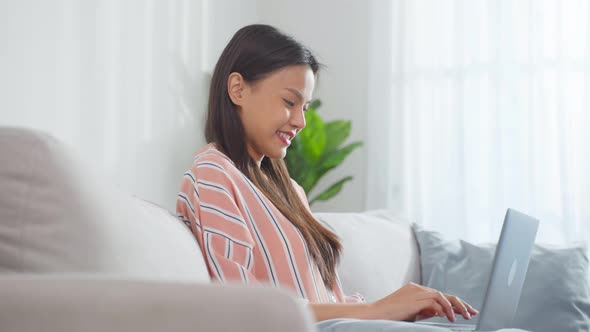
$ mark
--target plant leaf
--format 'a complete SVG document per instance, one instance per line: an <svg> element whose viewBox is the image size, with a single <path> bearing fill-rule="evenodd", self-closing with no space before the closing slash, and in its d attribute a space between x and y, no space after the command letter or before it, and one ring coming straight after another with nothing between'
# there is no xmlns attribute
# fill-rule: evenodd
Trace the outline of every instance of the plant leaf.
<svg viewBox="0 0 590 332"><path fill-rule="evenodd" d="M327 154L319 161L317 166L316 166L313 178L309 180L309 184L310 188L314 188L317 183L326 173L340 165L349 154L355 149L363 145L363 142L354 142L341 149L332 152Z"/></svg>
<svg viewBox="0 0 590 332"><path fill-rule="evenodd" d="M352 180L353 178L352 176L348 176L338 181L325 190L310 201L310 205L317 201L325 201L333 197L338 194L341 190L344 184L345 183Z"/></svg>
<svg viewBox="0 0 590 332"><path fill-rule="evenodd" d="M315 186L318 180L318 175L314 167L307 167L304 171L301 181L302 182L298 182L300 185L304 190L307 196L311 191Z"/></svg>
<svg viewBox="0 0 590 332"><path fill-rule="evenodd" d="M338 120L324 123L316 110L322 105L320 100L316 99L311 102L305 115L307 124L306 129L296 136L288 150L285 160L290 176L301 185L308 196L321 178L332 169L340 165L353 150L361 146L363 142L354 142L343 147L339 148L349 136L351 131L351 121L345 120ZM310 204L317 200L324 201L330 199L340 192L345 182L351 181L353 177L347 177L334 184L313 199Z"/></svg>
<svg viewBox="0 0 590 332"><path fill-rule="evenodd" d="M325 123L325 129L327 141L325 150L330 151L334 150L340 146L346 139L349 135L351 130L351 121L347 120L338 120Z"/></svg>
<svg viewBox="0 0 590 332"><path fill-rule="evenodd" d="M305 115L307 125L305 129L300 132L300 141L303 154L311 166L315 164L323 153L326 145L326 134L323 121L315 110L308 110Z"/></svg>
<svg viewBox="0 0 590 332"><path fill-rule="evenodd" d="M318 99L314 99L316 100L311 101L309 105L308 106L308 111L311 110L317 111L317 107L318 109L321 105L321 101Z"/></svg>
<svg viewBox="0 0 590 332"><path fill-rule="evenodd" d="M288 147L287 154L285 158L286 159L293 157L304 158L303 152L302 149L301 138L298 134L292 141L290 146Z"/></svg>
<svg viewBox="0 0 590 332"><path fill-rule="evenodd" d="M363 145L363 142L354 142L342 148L327 154L322 160L317 167L322 171L327 171L341 164L348 155L354 150Z"/></svg>
<svg viewBox="0 0 590 332"><path fill-rule="evenodd" d="M305 175L305 171L307 163L299 147L298 138L297 136L292 142L291 146L288 149L286 157L284 158L289 174L296 182L301 183L302 179Z"/></svg>

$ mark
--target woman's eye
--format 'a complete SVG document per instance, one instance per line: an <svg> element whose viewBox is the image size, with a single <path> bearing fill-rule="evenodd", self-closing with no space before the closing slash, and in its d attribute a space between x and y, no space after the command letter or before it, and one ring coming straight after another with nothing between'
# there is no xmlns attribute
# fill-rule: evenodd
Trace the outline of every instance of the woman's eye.
<svg viewBox="0 0 590 332"><path fill-rule="evenodd" d="M287 105L290 105L288 106L292 107L296 104L295 103L286 99L283 99Z"/></svg>

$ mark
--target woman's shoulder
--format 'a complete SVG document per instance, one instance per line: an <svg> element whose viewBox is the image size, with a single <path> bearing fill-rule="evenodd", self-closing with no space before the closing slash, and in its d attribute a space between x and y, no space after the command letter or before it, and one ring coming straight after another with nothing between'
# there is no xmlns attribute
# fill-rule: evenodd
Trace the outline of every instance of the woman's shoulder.
<svg viewBox="0 0 590 332"><path fill-rule="evenodd" d="M220 172L230 176L237 174L239 171L236 167L234 162L226 155L220 150L216 147L214 143L209 143L196 152L193 156L193 162L191 168L192 171L195 172L199 169L216 169Z"/></svg>
<svg viewBox="0 0 590 332"><path fill-rule="evenodd" d="M208 143L200 149L197 152L193 154L193 166L200 163L205 162L210 162L215 163L220 165L218 166L228 166L230 165L235 167L235 165L231 159L216 147L215 143Z"/></svg>

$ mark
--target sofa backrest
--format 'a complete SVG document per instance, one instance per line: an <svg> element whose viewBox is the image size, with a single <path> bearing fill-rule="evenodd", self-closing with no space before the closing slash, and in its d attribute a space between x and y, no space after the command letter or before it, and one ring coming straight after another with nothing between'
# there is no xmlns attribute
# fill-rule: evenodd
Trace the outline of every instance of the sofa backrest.
<svg viewBox="0 0 590 332"><path fill-rule="evenodd" d="M29 129L0 127L0 273L81 274L105 274L145 279L182 280L211 282L198 243L185 225L165 209L122 192L108 185L88 164L84 164L67 147L49 135ZM360 213L315 213L317 217L335 231L341 238L344 250L338 270L345 292L351 294L358 291L369 301L379 299L410 281L419 282L419 262L417 246L409 225L387 211L371 211Z"/></svg>
<svg viewBox="0 0 590 332"><path fill-rule="evenodd" d="M88 164L84 164L64 145L48 135L29 129L0 127L0 273L83 274L102 274L154 280L188 280L200 282L211 282L197 242L185 225L165 210L110 187Z"/></svg>
<svg viewBox="0 0 590 332"><path fill-rule="evenodd" d="M376 210L359 213L315 213L316 218L323 222L339 236L343 246L343 250L338 272L344 291L348 295L358 292L364 296L367 301L377 300L393 292L409 282L420 283L420 265L418 247L409 223L397 217L388 210Z"/></svg>

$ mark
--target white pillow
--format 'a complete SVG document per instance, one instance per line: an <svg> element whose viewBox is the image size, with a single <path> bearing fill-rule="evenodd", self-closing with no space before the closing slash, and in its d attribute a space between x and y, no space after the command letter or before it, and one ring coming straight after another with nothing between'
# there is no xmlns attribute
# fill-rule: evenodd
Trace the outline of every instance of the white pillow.
<svg viewBox="0 0 590 332"><path fill-rule="evenodd" d="M0 273L82 273L120 275L145 279L167 279L209 282L210 279L197 242L184 224L164 210L118 191L110 186L93 171L90 165L81 163L64 145L48 135L28 129L0 127L0 232Z"/></svg>
<svg viewBox="0 0 590 332"><path fill-rule="evenodd" d="M345 294L349 295L359 292L369 302L377 300L393 292L409 282L420 283L420 265L417 247L413 234L408 223L394 216L391 212L384 210L376 210L360 213L315 213L316 218L328 225L340 238L343 246L343 253L338 271Z"/></svg>

